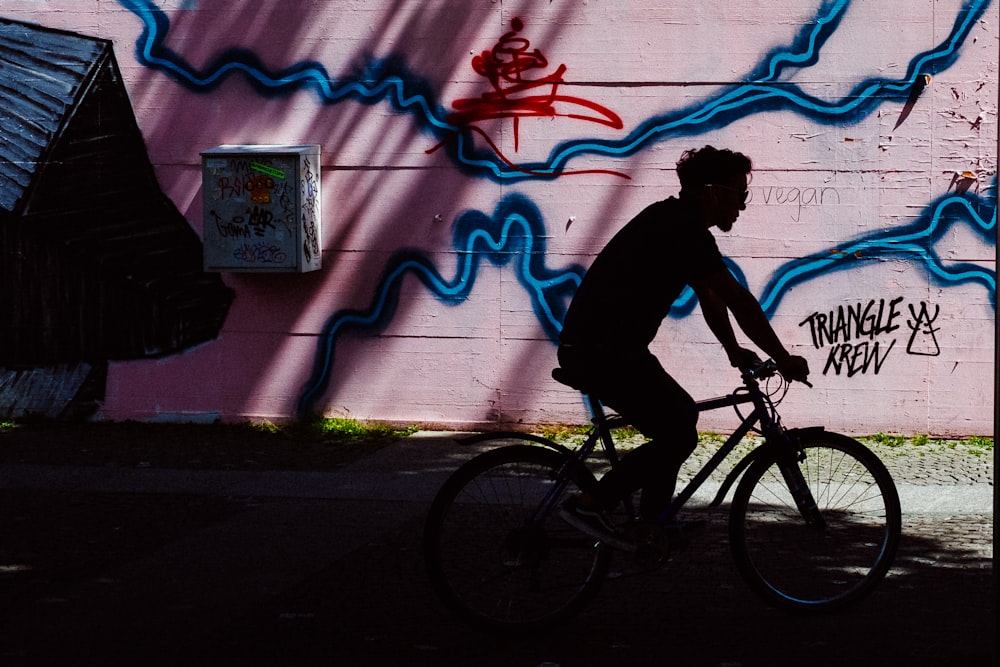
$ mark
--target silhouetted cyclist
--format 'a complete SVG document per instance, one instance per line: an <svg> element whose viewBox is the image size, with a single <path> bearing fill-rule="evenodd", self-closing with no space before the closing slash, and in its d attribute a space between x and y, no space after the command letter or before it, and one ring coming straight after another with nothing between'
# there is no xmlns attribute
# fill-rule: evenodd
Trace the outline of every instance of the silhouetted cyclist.
<svg viewBox="0 0 1000 667"><path fill-rule="evenodd" d="M613 529L606 513L623 498L641 487L640 516L653 521L671 503L680 466L697 446L697 412L693 398L667 373L648 348L669 310L686 285L695 291L708 326L724 348L733 367L746 368L758 361L756 353L738 345L729 314L754 344L775 361L786 379L805 380L809 371L806 359L788 354L755 297L738 282L726 266L710 229L714 226L727 233L746 206L752 161L741 153L709 147L684 152L676 167L681 186L680 195L650 205L618 232L596 258L577 291L565 317L558 353L559 364L571 377L651 439L622 459L621 464L601 479L596 495L585 494L569 499L560 512L566 521L598 537Z"/></svg>

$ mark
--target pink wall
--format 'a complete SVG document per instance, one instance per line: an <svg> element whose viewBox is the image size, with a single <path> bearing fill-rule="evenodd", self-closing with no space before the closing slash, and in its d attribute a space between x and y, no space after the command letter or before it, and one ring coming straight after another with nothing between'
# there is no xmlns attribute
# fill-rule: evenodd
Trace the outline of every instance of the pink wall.
<svg viewBox="0 0 1000 667"><path fill-rule="evenodd" d="M992 433L997 127L998 5L984 1L699 2L648 0L619 3L438 0L400 3L167 0L36 0L3 3L0 16L111 39L161 187L194 227L202 230L201 151L229 143L322 145L323 269L300 275L224 274L237 295L219 339L165 359L112 363L102 416L111 419L288 418L307 405L326 414L469 428L501 423L578 422L586 419L580 398L550 379L563 285L642 207L677 191L673 165L683 150L708 143L744 151L756 161L748 209L720 246L738 265L787 344L812 365L814 390L795 388L786 401L786 420L858 433L884 431L941 434ZM477 106L479 115L448 121L454 102L494 90L472 67L472 57L493 47L517 17L524 24L520 34L548 63L521 75L530 80L564 70L547 117L484 119L495 107ZM666 320L654 349L696 398L730 390L738 379L697 313ZM501 266L456 244L458 221L482 244L482 229L507 224L519 235L507 246L520 252L530 240L537 263L520 269L523 253ZM898 312L891 331L812 331L820 315L881 302ZM377 294L396 285L395 308L376 309ZM377 325L348 326L359 313L379 315ZM458 291L458 270L471 264L478 269ZM701 428L722 428L732 420L705 416ZM395 268L402 270L397 284L385 277ZM451 286L420 282L435 275Z"/></svg>

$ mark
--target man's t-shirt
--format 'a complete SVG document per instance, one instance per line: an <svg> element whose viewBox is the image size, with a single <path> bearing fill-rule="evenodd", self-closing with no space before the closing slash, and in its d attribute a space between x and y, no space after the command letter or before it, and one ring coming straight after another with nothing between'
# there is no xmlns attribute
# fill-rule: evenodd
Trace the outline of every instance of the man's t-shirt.
<svg viewBox="0 0 1000 667"><path fill-rule="evenodd" d="M623 349L647 348L674 302L691 281L726 268L714 237L687 203L672 197L647 207L616 234L598 256L586 274L572 301L565 318L561 338L562 343L582 346L593 345Z"/></svg>

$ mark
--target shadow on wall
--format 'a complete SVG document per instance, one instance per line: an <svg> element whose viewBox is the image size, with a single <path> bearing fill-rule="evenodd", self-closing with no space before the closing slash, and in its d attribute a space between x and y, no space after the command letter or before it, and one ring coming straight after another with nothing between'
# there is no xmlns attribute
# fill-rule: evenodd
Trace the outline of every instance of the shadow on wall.
<svg viewBox="0 0 1000 667"><path fill-rule="evenodd" d="M418 278L442 303L455 304L464 299L473 285L451 277L454 251L448 228L473 214L492 221L487 213L459 210L463 190L483 186L454 164L452 143L438 144L454 133L435 92L462 78L488 85L472 68L467 43L446 35L477 34L484 12L454 12L445 5L418 12L380 11L369 33L359 40L345 33L334 11L311 10L312 21L303 22L276 0L264 0L237 10L222 5L193 12L164 12L138 2L130 9L147 24L137 50L140 63L158 75L137 84L136 100L153 100L169 82L207 98L203 104L179 105L162 114L141 104L149 144L158 167L163 156L192 145L208 147L217 143L261 143L262 127L267 127L267 142L323 144L323 162L339 181L335 224L324 229L324 270L320 276L229 276L230 284L247 297L231 313L229 325L235 329L250 310L267 313L272 330L304 332L316 340L313 356L282 354L284 344L261 350L255 358L256 383L246 386L242 412L259 415L255 396L294 395L311 410L328 411L344 379L333 367L332 346L340 331L351 328L368 335L382 331L390 319L401 321L421 303L397 297L404 275ZM189 165L170 191L177 201L190 202L189 218L199 219L201 199ZM333 269L348 255L351 265L350 306L330 303L330 295L348 291ZM510 263L511 253L459 255L460 266ZM239 99L245 114L205 114L203 108ZM389 106L396 115L374 132L372 105ZM566 20L549 21L547 41L554 41L577 7L560 9ZM491 200L505 200L502 185L494 185ZM311 379L287 370L313 366ZM326 325L316 324L315 312L330 311ZM190 156L177 152L172 163L188 165ZM500 8L489 8L487 19L499 21ZM276 377L294 378L275 392ZM303 91L308 104L290 100ZM544 237L544 228L528 238ZM398 54L405 39L406 57ZM552 335L548 327L538 336Z"/></svg>
<svg viewBox="0 0 1000 667"><path fill-rule="evenodd" d="M5 129L0 151L0 310L6 320L0 330L0 416L42 415L54 418L87 415L103 397L107 361L157 357L171 354L217 337L234 296L218 275L202 271L202 242L158 186L115 59L111 42L0 19L0 125Z"/></svg>

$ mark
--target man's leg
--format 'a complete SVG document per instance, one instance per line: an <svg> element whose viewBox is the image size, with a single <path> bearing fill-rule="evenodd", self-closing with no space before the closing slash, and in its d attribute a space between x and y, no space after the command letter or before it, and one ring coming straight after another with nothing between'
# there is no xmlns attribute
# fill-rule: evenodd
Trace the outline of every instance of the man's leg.
<svg viewBox="0 0 1000 667"><path fill-rule="evenodd" d="M653 520L668 506L673 496L680 467L697 446L697 410L693 399L662 367L652 353L634 357L606 372L600 390L601 398L651 440L622 458L620 465L602 478L599 487L602 503L611 508L627 495L641 488L640 514L644 518Z"/></svg>

